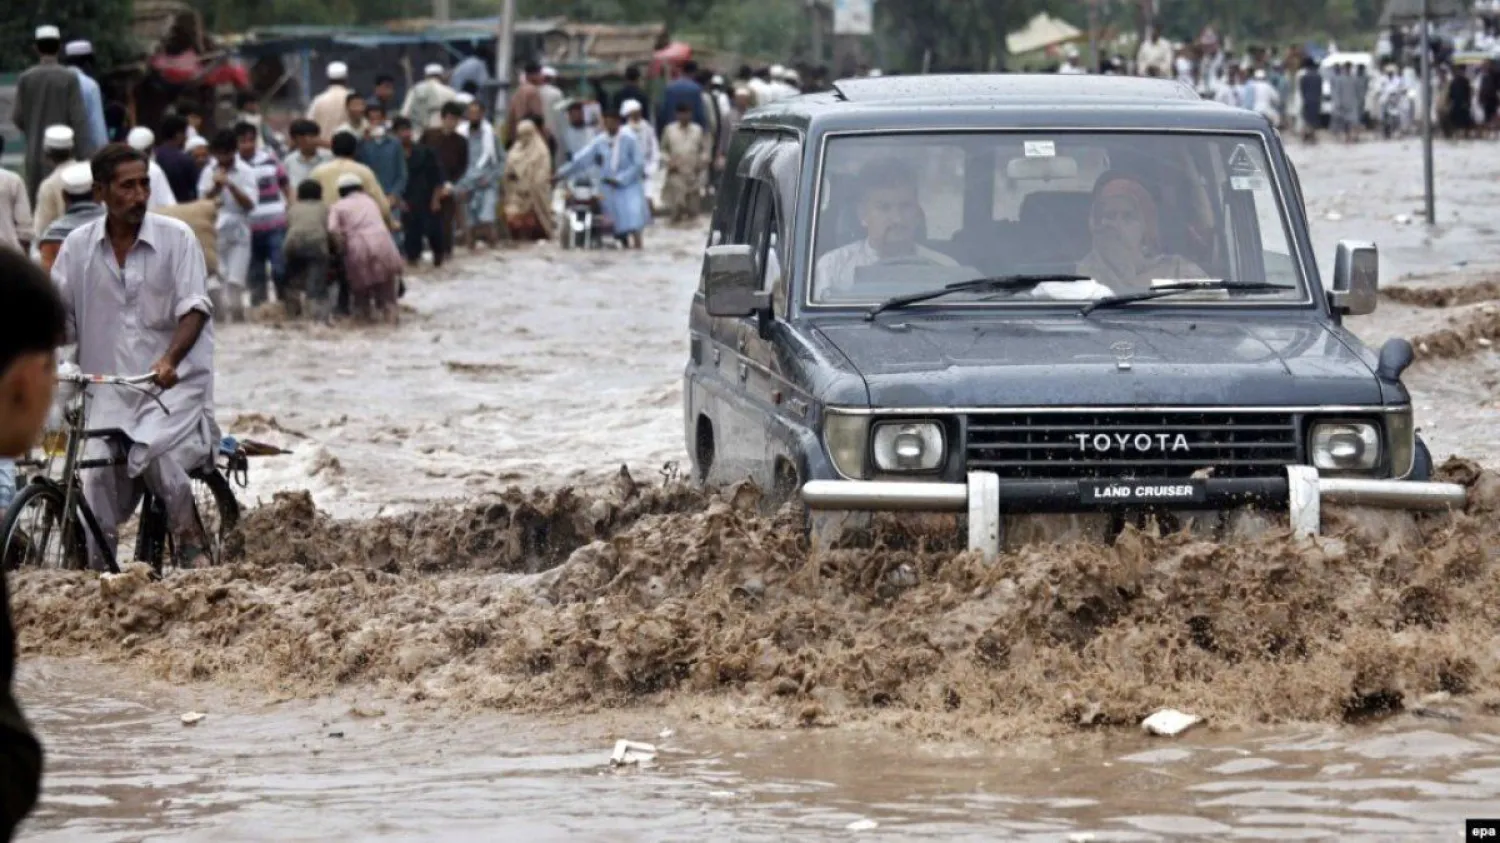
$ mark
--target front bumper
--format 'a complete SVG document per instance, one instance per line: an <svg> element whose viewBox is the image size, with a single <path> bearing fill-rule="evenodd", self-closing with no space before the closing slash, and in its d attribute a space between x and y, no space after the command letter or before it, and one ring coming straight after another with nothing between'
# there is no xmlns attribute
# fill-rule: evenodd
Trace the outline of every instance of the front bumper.
<svg viewBox="0 0 1500 843"><path fill-rule="evenodd" d="M937 483L906 481L810 481L803 486L802 499L811 510L864 511L968 512L970 549L993 556L999 553L1001 517L1006 514L1108 511L1143 508L1140 502L1124 504L1088 497L1079 481L1063 480L1001 481L996 473L970 472L967 483ZM1288 466L1286 478L1202 480L1197 497L1189 503L1163 503L1158 509L1230 510L1248 506L1269 507L1287 506L1294 532L1313 536L1320 531L1322 502L1414 511L1438 511L1463 508L1468 500L1465 488L1459 484L1378 479L1323 478L1310 466Z"/></svg>

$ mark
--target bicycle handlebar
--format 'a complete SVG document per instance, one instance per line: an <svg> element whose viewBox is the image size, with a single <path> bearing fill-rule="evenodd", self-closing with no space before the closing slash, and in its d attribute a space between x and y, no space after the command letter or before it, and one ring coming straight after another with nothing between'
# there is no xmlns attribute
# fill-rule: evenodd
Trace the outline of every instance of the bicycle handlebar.
<svg viewBox="0 0 1500 843"><path fill-rule="evenodd" d="M133 376L99 375L80 373L59 373L57 377L59 381L78 384L100 385L136 386L155 382L155 373Z"/></svg>
<svg viewBox="0 0 1500 843"><path fill-rule="evenodd" d="M145 384L155 384L155 373L132 376L104 375L68 372L70 373L58 373L57 378L59 382L87 385L104 385L129 387L151 398L164 413L170 416L171 412L156 393L144 388Z"/></svg>

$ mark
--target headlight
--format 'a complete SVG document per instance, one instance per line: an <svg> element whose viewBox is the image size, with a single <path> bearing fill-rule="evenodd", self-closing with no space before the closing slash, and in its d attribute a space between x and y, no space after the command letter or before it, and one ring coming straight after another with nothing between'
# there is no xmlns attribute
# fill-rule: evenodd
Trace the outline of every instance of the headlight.
<svg viewBox="0 0 1500 843"><path fill-rule="evenodd" d="M874 462L878 470L894 472L929 471L938 469L945 461L945 443L942 426L933 422L890 422L878 424L875 428L873 446Z"/></svg>
<svg viewBox="0 0 1500 843"><path fill-rule="evenodd" d="M868 430L868 418L861 415L848 415L831 412L824 416L824 434L825 446L836 469L847 478L863 479L865 474L865 459Z"/></svg>
<svg viewBox="0 0 1500 843"><path fill-rule="evenodd" d="M1311 438L1311 452L1314 466L1320 470L1347 471L1369 471L1379 465L1381 454L1379 429L1373 424L1365 423L1324 423L1313 426Z"/></svg>

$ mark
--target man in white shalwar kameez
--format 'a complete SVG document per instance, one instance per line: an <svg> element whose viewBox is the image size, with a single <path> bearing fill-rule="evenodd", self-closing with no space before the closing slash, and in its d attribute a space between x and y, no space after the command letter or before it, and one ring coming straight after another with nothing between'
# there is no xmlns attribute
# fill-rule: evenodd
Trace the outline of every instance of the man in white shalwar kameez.
<svg viewBox="0 0 1500 843"><path fill-rule="evenodd" d="M66 238L51 271L66 307L68 341L78 344L78 364L85 373L129 376L154 373L161 401L170 414L144 393L120 387L94 387L88 425L91 429L118 428L128 437L125 465L84 472L84 494L112 551L117 547L118 525L128 519L140 501L143 482L164 504L181 566L192 566L202 555L206 540L197 519L188 472L208 464L220 438L212 407L214 381L212 307L207 293L205 258L193 231L183 222L147 211L149 179L146 156L125 146L111 146L92 161L97 194L106 208L106 217L80 227ZM91 457L116 446L98 439L90 444ZM96 568L103 558L91 547Z"/></svg>

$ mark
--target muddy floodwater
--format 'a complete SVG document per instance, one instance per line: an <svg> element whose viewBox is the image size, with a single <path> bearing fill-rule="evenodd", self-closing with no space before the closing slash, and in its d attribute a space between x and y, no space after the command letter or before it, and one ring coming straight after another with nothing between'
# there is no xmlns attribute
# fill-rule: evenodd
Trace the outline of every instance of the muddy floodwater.
<svg viewBox="0 0 1500 843"><path fill-rule="evenodd" d="M1438 226L1421 225L1420 147L1414 142L1343 145L1292 146L1325 279L1339 238L1377 241L1388 295L1352 327L1373 345L1395 335L1413 339L1419 358L1407 375L1421 431L1448 478L1471 486L1470 511L1396 526L1330 515L1334 536L1309 549L1271 533L1231 545L1130 531L1111 547L1027 549L990 567L955 549L892 533L881 550L844 550L810 561L787 514L760 512L750 489L711 495L673 482L685 470L680 385L702 230L652 229L645 253L565 253L547 246L477 254L412 282L401 327L333 330L267 320L219 329L217 411L225 431L290 448L293 454L256 461L242 501L256 505L226 567L152 581L133 573L104 584L88 575L26 572L12 578L22 648L19 694L49 751L43 802L20 839L40 841L423 840L1449 840L1500 805L1500 485L1500 356L1500 242L1492 213L1500 161L1492 144L1438 145ZM1145 737L1135 725L1143 714L1170 705L1205 717L1203 724L1173 739ZM656 744L651 763L611 770L609 755L619 737Z"/></svg>

